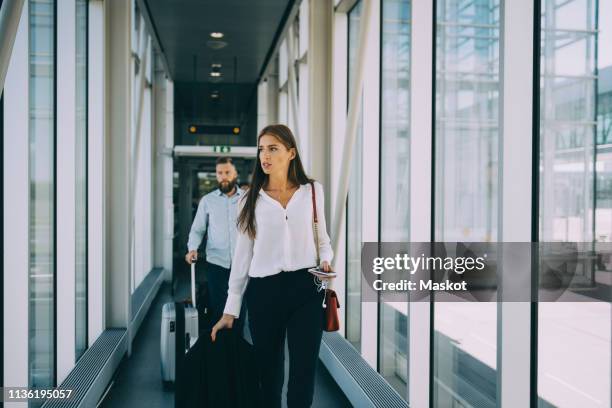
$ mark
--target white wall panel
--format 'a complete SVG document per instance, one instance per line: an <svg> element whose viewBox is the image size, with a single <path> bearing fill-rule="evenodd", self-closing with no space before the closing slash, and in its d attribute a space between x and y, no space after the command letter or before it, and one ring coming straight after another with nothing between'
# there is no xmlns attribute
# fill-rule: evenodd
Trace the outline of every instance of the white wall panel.
<svg viewBox="0 0 612 408"><path fill-rule="evenodd" d="M133 11L130 2L111 0L105 2L105 48L107 52L105 59L105 107L105 115L106 177L106 223L107 239L105 275L108 295L105 301L107 327L127 328L131 314L130 309L130 279L133 269L130 259L128 226L129 220L129 179L133 170L130 168L132 124L132 70L130 49L131 39L131 16ZM131 343L127 347L131 353Z"/></svg>
<svg viewBox="0 0 612 408"><path fill-rule="evenodd" d="M105 58L104 23L104 3L99 0L89 0L88 55L88 155L88 265L88 344L92 344L105 328L105 284L104 275L106 260L104 255L106 250L105 205L106 186L105 177L105 154L107 147L104 140L105 130L104 114L105 110L104 62Z"/></svg>
<svg viewBox="0 0 612 408"><path fill-rule="evenodd" d="M429 242L431 238L431 209L433 204L431 200L432 170L432 112L433 95L432 91L433 53L433 0L424 0L412 2L411 83L410 166L410 242ZM429 362L431 350L430 345L430 304L425 301L409 303L408 308L408 357L408 402L412 407L429 407L429 390L431 386L429 378L431 368Z"/></svg>
<svg viewBox="0 0 612 408"><path fill-rule="evenodd" d="M56 299L57 305L56 313L57 329L56 335L57 363L56 371L58 384L62 382L74 366L76 349L75 326L76 307L75 303L76 291L76 5L74 0L65 0L57 3L57 88L56 92L57 106L56 136L57 140L56 180L57 190L56 200L57 234L57 267L56 271L57 287Z"/></svg>
<svg viewBox="0 0 612 408"><path fill-rule="evenodd" d="M532 135L533 44L534 10L533 2L529 0L502 1L503 20L501 72L503 76L502 109L502 139L500 145L501 168L499 179L501 190L500 210L501 222L499 242L531 242L532 184L532 166L526 165L531 157ZM498 302L497 363L498 404L504 408L530 405L530 361L531 305L527 302ZM514 293L524 287L519 283L530 279L531 266L527 258L523 268L516 268L516 262L512 262L514 268L502 267L501 292L508 290ZM509 258L502 255L505 265Z"/></svg>
<svg viewBox="0 0 612 408"><path fill-rule="evenodd" d="M3 266L4 274L4 302L3 306L4 322L3 378L5 387L26 387L28 383L28 353L29 335L28 331L29 285L28 273L29 257L29 115L28 2L24 3L4 87L4 156L3 160L4 194ZM14 407L27 407L27 403L14 403Z"/></svg>

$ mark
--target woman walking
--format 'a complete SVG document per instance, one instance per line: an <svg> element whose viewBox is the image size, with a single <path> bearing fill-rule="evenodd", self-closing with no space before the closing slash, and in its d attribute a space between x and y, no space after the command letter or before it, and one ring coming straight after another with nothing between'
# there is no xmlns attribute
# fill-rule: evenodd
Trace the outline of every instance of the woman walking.
<svg viewBox="0 0 612 408"><path fill-rule="evenodd" d="M322 304L324 293L308 269L317 266L328 273L332 271L330 264L333 256L324 216L323 186L307 177L304 171L293 134L285 125L271 125L264 128L258 136L258 153L251 186L241 201L239 208L237 241L231 267L227 300L223 316L212 329L211 337L214 342L218 330L231 327L239 315L242 301L246 297L250 328L259 367L262 407L280 407L284 375L284 346L286 333L289 351L289 377L287 397L288 407L310 407L313 399L315 373L322 334L323 316ZM316 205L318 217L318 252L313 227L313 205ZM317 265L317 255L321 264Z"/></svg>

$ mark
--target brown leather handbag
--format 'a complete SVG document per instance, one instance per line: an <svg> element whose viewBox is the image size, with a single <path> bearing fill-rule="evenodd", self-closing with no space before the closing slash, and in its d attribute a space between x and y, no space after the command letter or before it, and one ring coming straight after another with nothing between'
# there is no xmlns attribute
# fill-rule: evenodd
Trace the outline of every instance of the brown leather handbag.
<svg viewBox="0 0 612 408"><path fill-rule="evenodd" d="M326 289L326 306L324 312L323 330L329 332L339 331L339 323L338 308L341 308L335 291L331 289Z"/></svg>
<svg viewBox="0 0 612 408"><path fill-rule="evenodd" d="M340 306L336 292L331 289L326 289L325 294L323 314L323 331L332 332L339 330L339 322L338 309ZM318 267L320 264L319 242L318 225L318 221L316 203L315 188L314 183L311 183L313 214L313 230L315 242L317 265Z"/></svg>

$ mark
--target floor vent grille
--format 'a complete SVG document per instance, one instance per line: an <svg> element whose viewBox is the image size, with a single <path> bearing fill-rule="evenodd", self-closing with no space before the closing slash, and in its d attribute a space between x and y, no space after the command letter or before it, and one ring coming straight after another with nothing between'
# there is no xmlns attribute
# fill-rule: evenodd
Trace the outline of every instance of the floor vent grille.
<svg viewBox="0 0 612 408"><path fill-rule="evenodd" d="M323 333L323 345L332 355L331 361L324 361L329 371L348 376L361 391L359 397L348 395L349 400L355 404L355 398L363 399L365 397L368 401L360 401L358 405L363 406L367 405L375 407L394 408L404 408L409 407L407 403L383 377L378 373L365 361L357 350L344 338L337 333ZM329 364L337 366L331 370Z"/></svg>

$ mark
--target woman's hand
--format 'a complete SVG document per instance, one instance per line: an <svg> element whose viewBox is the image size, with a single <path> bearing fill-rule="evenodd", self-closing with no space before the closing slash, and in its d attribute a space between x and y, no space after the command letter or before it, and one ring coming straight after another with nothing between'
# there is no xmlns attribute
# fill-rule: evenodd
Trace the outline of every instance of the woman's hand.
<svg viewBox="0 0 612 408"><path fill-rule="evenodd" d="M215 325L212 329L211 336L212 341L215 342L216 338L216 335L218 331L226 328L231 329L233 325L234 319L235 321L235 316L228 314L224 314L221 318Z"/></svg>
<svg viewBox="0 0 612 408"><path fill-rule="evenodd" d="M330 262L324 261L320 263L320 269L321 269L325 272L333 272L333 269L329 263ZM320 278L323 279L330 280L335 278L335 276L331 277Z"/></svg>

